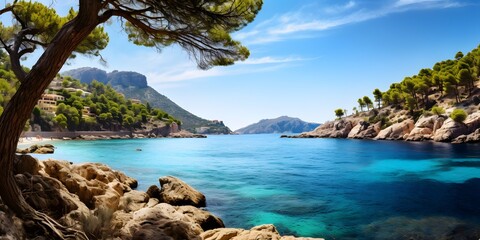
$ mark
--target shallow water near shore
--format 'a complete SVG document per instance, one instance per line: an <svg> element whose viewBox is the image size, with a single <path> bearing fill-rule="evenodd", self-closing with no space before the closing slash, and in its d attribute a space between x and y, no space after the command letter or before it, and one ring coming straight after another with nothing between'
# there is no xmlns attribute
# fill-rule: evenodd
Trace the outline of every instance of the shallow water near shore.
<svg viewBox="0 0 480 240"><path fill-rule="evenodd" d="M480 226L480 145L474 144L457 145L440 143L355 140L335 139L282 139L277 135L234 135L230 136L209 136L205 139L148 139L81 141L62 141L53 143L57 148L54 155L34 155L42 159L52 158L67 160L77 163L88 162L104 163L137 179L141 190L145 190L151 185L158 184L158 177L166 175L177 176L206 195L207 199L207 209L222 218L228 227L249 228L257 224L274 223L281 233L299 236L322 237L329 239L402 239L413 232L431 239L450 234L472 234L478 239L476 227Z"/></svg>

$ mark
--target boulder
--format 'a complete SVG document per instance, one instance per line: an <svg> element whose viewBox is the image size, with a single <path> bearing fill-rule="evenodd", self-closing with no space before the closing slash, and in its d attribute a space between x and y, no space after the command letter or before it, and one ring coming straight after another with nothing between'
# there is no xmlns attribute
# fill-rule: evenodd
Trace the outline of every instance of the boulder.
<svg viewBox="0 0 480 240"><path fill-rule="evenodd" d="M146 193L148 194L150 198L154 198L158 199L162 198L160 196L160 189L155 185L153 185L149 187Z"/></svg>
<svg viewBox="0 0 480 240"><path fill-rule="evenodd" d="M210 230L205 232L200 235L203 240L296 240L325 240L320 238L296 238L292 236L280 236L274 225L267 224L254 227L249 230L230 228L221 228Z"/></svg>
<svg viewBox="0 0 480 240"><path fill-rule="evenodd" d="M471 133L475 131L475 130L480 128L480 112L475 112L471 114L470 114L464 122L465 124L468 128L468 132Z"/></svg>
<svg viewBox="0 0 480 240"><path fill-rule="evenodd" d="M438 130L443 124L445 117L436 115L432 116L426 116L428 117L423 116L419 118L419 120L415 123L414 127L410 133L409 134L406 140L409 141L417 141L428 140L432 138L432 134Z"/></svg>
<svg viewBox="0 0 480 240"><path fill-rule="evenodd" d="M186 222L193 222L197 224L205 231L218 228L224 228L225 226L222 220L214 215L207 211L202 210L192 206L177 206L179 207L175 207L175 208L179 213L183 215L182 220Z"/></svg>
<svg viewBox="0 0 480 240"><path fill-rule="evenodd" d="M18 149L17 148L16 153L25 154L29 153L44 154L50 154L54 153L54 146L50 144L40 145L38 145L34 144L36 145L32 145L28 148L24 149Z"/></svg>
<svg viewBox="0 0 480 240"><path fill-rule="evenodd" d="M435 141L440 142L447 142L451 141L461 135L467 135L468 133L468 128L466 124L453 121L453 119L449 118L444 123L441 128L436 131L433 135L432 139Z"/></svg>
<svg viewBox="0 0 480 240"><path fill-rule="evenodd" d="M207 136L206 135L198 134L194 134L190 132L183 130L180 131L168 133L168 137L173 138L207 138Z"/></svg>
<svg viewBox="0 0 480 240"><path fill-rule="evenodd" d="M480 142L480 128L478 129L477 129L473 132L467 135L461 135L456 138L453 141L452 139L452 143L473 143Z"/></svg>
<svg viewBox="0 0 480 240"><path fill-rule="evenodd" d="M76 194L85 205L91 209L100 208L106 208L116 210L120 202L120 198L124 193L132 190L131 187L136 185L136 180L126 176L123 173L115 171L106 166L107 165L90 163L78 165L73 165L65 161L48 160L42 162L44 166L44 171L47 175L60 181L70 193Z"/></svg>
<svg viewBox="0 0 480 240"><path fill-rule="evenodd" d="M378 122L374 124L371 124L367 122L362 120L352 129L348 135L348 138L365 139L370 139L376 137L379 132L380 132L381 128L381 124L382 123Z"/></svg>
<svg viewBox="0 0 480 240"><path fill-rule="evenodd" d="M351 121L345 120L342 119L342 120L335 121L333 130L331 133L329 137L334 138L346 138L352 129L355 124Z"/></svg>
<svg viewBox="0 0 480 240"><path fill-rule="evenodd" d="M161 188L160 193L160 201L176 206L191 205L197 207L206 207L206 200L204 195L187 184L179 179L171 176L167 176L159 179L160 184Z"/></svg>
<svg viewBox="0 0 480 240"><path fill-rule="evenodd" d="M394 124L384 129L379 132L375 139L382 140L401 140L405 138L410 133L414 127L414 122L412 119L408 119L398 123Z"/></svg>
<svg viewBox="0 0 480 240"><path fill-rule="evenodd" d="M198 223L188 221L189 219L185 217L182 213L176 210L175 207L165 203L160 203L151 208L143 208L133 213L132 218L120 229L120 236L122 239L128 236L133 236L133 239L202 239L198 237L203 231L201 227Z"/></svg>
<svg viewBox="0 0 480 240"><path fill-rule="evenodd" d="M53 148L41 147L37 149L32 153L41 154L52 154L54 153L54 149Z"/></svg>
<svg viewBox="0 0 480 240"><path fill-rule="evenodd" d="M147 193L139 191L133 190L131 191L126 193L120 198L120 202L118 208L120 210L122 210L126 212L136 211L146 206L149 201L149 197Z"/></svg>
<svg viewBox="0 0 480 240"><path fill-rule="evenodd" d="M359 119L355 118L351 118L347 119L342 119L334 121L327 122L321 125L314 130L310 132L303 133L299 135L294 137L295 138L346 138L352 130L358 123Z"/></svg>

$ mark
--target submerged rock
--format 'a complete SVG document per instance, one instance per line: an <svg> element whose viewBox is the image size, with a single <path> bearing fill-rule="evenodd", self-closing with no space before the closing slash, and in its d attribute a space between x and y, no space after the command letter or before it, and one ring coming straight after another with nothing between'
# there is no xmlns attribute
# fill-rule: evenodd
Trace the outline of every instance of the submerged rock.
<svg viewBox="0 0 480 240"><path fill-rule="evenodd" d="M374 222L364 227L364 233L373 240L381 240L386 239L399 240L403 239L420 240L454 240L477 239L480 234L480 228L468 225L454 218L448 217L431 217L419 219L416 219L404 217L393 217L382 221Z"/></svg>

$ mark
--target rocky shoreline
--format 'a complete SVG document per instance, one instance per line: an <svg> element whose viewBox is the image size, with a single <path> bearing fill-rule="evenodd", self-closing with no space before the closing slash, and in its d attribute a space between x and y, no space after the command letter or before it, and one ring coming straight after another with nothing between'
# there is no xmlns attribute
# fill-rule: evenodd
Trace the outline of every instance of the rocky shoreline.
<svg viewBox="0 0 480 240"><path fill-rule="evenodd" d="M281 236L273 225L261 225L248 230L232 228L225 228L223 221L206 210L206 199L204 195L179 179L171 176L159 178L160 187L153 185L145 192L134 190L137 185L137 181L120 172L113 170L105 165L96 163L74 164L66 161L52 160L39 161L29 155L19 155L15 163L14 170L16 182L22 190L22 194L29 204L39 211L46 213L62 224L85 232L90 239L195 239L216 240L283 239L287 240L312 238L296 238L292 236ZM24 222L13 214L0 200L0 239L48 239L48 236L42 236L39 227L29 222Z"/></svg>
<svg viewBox="0 0 480 240"><path fill-rule="evenodd" d="M292 136L282 135L281 138L338 138L361 139L386 140L423 141L445 142L458 143L473 143L480 142L480 112L474 112L467 117L465 121L461 122L456 122L446 114L439 115L425 114L421 116L416 120L403 112L397 112L398 116L388 118L396 122L387 126L381 122L371 123L367 120L372 117L372 113L363 114L362 116L351 116L327 122L312 131ZM388 116L390 112L395 112L390 108L385 108L376 113L374 117L383 115Z"/></svg>
<svg viewBox="0 0 480 240"><path fill-rule="evenodd" d="M133 133L130 135L113 135L109 136L105 135L81 135L75 138L63 138L63 140L99 140L122 139L134 139L157 138L207 138L207 136L206 135L198 134L194 134L187 131L182 131L171 133L165 136L161 135L157 135L153 133L143 134L145 133Z"/></svg>

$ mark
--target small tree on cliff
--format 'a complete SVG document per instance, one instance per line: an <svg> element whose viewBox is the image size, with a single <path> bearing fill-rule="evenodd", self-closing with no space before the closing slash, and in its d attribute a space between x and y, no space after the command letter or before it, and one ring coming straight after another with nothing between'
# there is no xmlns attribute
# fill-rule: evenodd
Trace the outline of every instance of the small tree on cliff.
<svg viewBox="0 0 480 240"><path fill-rule="evenodd" d="M339 108L340 109L336 109L335 112L334 110L336 117L340 119L345 113L344 110Z"/></svg>
<svg viewBox="0 0 480 240"><path fill-rule="evenodd" d="M377 105L379 109L381 107L381 103L383 94L378 88L374 90L373 93L375 100L376 101L378 105Z"/></svg>
<svg viewBox="0 0 480 240"><path fill-rule="evenodd" d="M367 110L368 112L371 106L373 109L373 103L371 99L367 96L364 96L363 99L363 101L366 107L367 107Z"/></svg>
<svg viewBox="0 0 480 240"><path fill-rule="evenodd" d="M11 14L14 20L10 27L0 22L0 45L10 58L11 67L21 84L15 94L9 102L0 118L0 194L2 201L20 217L35 221L50 232L55 239L72 238L87 238L85 234L63 227L44 214L37 211L27 204L15 182L12 170L17 142L24 126L39 98L67 60L75 54L83 54L99 56L99 51L107 46L108 36L100 25L114 18L119 19L130 41L138 45L160 48L176 43L189 53L201 69L207 69L215 65L228 65L248 57L250 51L230 37L230 33L240 29L253 20L262 5L262 0L193 0L187 1L177 0L167 1L133 0L129 1L113 0L78 0L78 11L71 10L67 17L61 17L51 8L36 2L14 1L0 10L0 15ZM21 59L40 48L43 52L29 72L21 67Z"/></svg>

